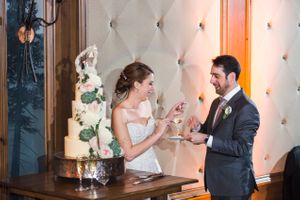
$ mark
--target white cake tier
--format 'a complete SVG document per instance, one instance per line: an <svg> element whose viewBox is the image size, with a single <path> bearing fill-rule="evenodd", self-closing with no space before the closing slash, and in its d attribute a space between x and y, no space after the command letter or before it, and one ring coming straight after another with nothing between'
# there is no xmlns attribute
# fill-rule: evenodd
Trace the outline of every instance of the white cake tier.
<svg viewBox="0 0 300 200"><path fill-rule="evenodd" d="M84 129L84 126L81 126L78 122L71 118L69 118L68 121L68 136L73 139L79 139L79 137L80 131Z"/></svg>
<svg viewBox="0 0 300 200"><path fill-rule="evenodd" d="M75 158L79 156L88 156L89 154L89 152L90 146L88 142L84 142L78 139L74 139L67 136L64 139L64 148L65 156L71 157Z"/></svg>

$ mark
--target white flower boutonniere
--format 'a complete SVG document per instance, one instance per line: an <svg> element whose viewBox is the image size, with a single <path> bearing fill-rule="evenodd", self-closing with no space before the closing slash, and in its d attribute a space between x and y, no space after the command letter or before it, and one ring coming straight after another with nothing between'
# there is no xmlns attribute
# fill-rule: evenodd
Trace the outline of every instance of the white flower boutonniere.
<svg viewBox="0 0 300 200"><path fill-rule="evenodd" d="M232 107L231 106L227 106L224 111L224 113L222 118L225 119L229 116L232 111Z"/></svg>

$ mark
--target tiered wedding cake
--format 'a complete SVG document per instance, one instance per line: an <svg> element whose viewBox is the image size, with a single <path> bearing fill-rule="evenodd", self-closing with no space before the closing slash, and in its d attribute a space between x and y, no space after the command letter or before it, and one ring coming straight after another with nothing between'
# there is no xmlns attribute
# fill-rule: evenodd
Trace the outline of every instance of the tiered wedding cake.
<svg viewBox="0 0 300 200"><path fill-rule="evenodd" d="M64 137L65 156L68 157L75 158L79 156L92 156L98 158L109 158L121 156L123 153L115 137L113 136L111 126L111 121L106 118L106 105L105 98L103 94L103 87L101 79L97 74L96 67L98 51L95 45L89 47L79 54L75 60L76 70L79 76L79 80L76 85L75 94L75 99L72 103L72 118L68 118L68 136Z"/></svg>

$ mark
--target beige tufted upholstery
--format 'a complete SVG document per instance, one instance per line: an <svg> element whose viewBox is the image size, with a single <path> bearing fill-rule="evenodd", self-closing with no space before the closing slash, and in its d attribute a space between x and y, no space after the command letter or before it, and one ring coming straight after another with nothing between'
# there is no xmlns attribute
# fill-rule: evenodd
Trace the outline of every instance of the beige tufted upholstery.
<svg viewBox="0 0 300 200"><path fill-rule="evenodd" d="M254 164L257 176L273 172L282 171L287 153L292 147L300 144L300 52L300 0L253 0L252 33L252 97L257 104L261 114L261 126L255 141L254 156Z"/></svg>
<svg viewBox="0 0 300 200"><path fill-rule="evenodd" d="M158 114L169 109L172 104L184 98L189 104L185 117L195 113L203 122L207 114L211 101L216 97L213 87L209 84L211 60L220 53L220 0L119 0L109 1L92 0L87 2L87 45L96 44L99 50L98 71L102 73L107 99L111 102L111 95L117 78L124 66L136 60L146 63L154 69L156 92L152 99L153 106ZM257 104L261 114L261 127L256 138L254 152L254 166L257 176L283 170L285 155L294 146L300 144L300 96L300 26L300 0L252 0L252 73L251 77L252 97ZM158 143L156 150L160 162L165 173L175 175L195 178L199 178L199 185L203 185L202 173L205 151L205 146L195 146L185 142L179 143L169 141L165 138L173 133L169 133ZM201 94L203 101L197 100ZM157 99L159 104L155 104Z"/></svg>

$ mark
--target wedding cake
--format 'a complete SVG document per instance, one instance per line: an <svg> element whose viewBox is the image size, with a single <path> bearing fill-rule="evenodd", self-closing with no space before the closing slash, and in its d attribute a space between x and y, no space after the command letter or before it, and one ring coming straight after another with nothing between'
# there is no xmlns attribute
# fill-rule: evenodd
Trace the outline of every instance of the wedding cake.
<svg viewBox="0 0 300 200"><path fill-rule="evenodd" d="M106 118L106 102L103 93L103 85L100 76L97 75L96 67L98 51L95 45L89 47L79 54L75 60L76 70L78 74L78 82L76 83L75 96L75 100L72 101L72 117L68 119L68 134L64 139L64 152L66 157L75 158L81 156L92 156L98 158L109 158L121 156L123 153L116 139L112 133L111 124L111 120Z"/></svg>

